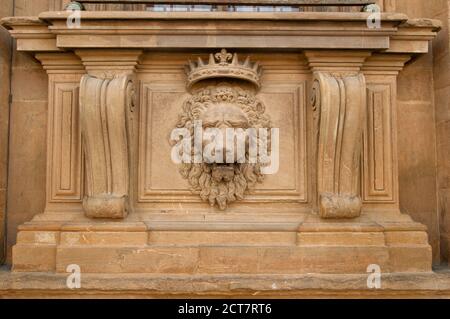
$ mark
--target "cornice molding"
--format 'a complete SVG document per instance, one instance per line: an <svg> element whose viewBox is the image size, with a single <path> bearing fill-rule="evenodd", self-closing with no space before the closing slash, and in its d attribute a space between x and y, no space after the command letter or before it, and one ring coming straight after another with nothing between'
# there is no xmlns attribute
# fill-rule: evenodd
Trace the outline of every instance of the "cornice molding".
<svg viewBox="0 0 450 319"><path fill-rule="evenodd" d="M65 50L101 48L108 49L175 49L179 48L202 49L219 49L223 47L253 49L291 50L316 49L368 50L378 52L416 54L427 53L429 49L429 41L435 37L441 26L440 21L428 19L408 19L407 15L396 13L381 13L381 27L377 29L368 29L367 22L371 13L313 12L279 13L207 12L168 12L164 13L136 11L81 12L81 24L79 28L70 28L66 22L71 12L63 11L40 13L39 17L23 17L3 18L0 22L17 41L19 51L45 52L54 52Z"/></svg>

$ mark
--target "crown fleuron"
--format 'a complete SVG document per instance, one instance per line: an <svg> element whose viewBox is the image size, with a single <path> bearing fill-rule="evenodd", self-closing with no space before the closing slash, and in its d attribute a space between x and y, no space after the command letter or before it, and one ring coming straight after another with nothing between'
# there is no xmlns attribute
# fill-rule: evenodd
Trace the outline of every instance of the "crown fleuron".
<svg viewBox="0 0 450 319"><path fill-rule="evenodd" d="M189 61L189 64L186 68L186 72L188 76L188 89L194 84L200 81L213 78L228 78L245 80L255 84L259 89L260 85L260 77L262 72L258 62L254 63L250 61L249 57L242 63L239 62L237 54L228 53L226 49L222 49L221 51L215 54L210 54L208 63L206 63L199 57L197 62Z"/></svg>

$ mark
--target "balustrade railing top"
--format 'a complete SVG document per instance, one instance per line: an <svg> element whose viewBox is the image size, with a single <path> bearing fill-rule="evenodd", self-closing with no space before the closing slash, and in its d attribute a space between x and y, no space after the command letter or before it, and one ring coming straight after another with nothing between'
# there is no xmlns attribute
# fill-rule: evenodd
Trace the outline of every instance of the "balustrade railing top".
<svg viewBox="0 0 450 319"><path fill-rule="evenodd" d="M375 3L375 0L77 0L77 2L84 3L94 3L117 4L187 4L210 5L253 5L262 6L266 5L271 6L314 6L364 6Z"/></svg>
<svg viewBox="0 0 450 319"><path fill-rule="evenodd" d="M90 4L135 4L158 5L204 5L239 6L243 5L252 6L312 6L316 7L325 6L353 6L362 7L377 2L374 0L76 0L76 2Z"/></svg>
<svg viewBox="0 0 450 319"><path fill-rule="evenodd" d="M86 5L87 10L135 10L158 11L245 11L250 12L265 11L276 11L280 12L287 11L358 11L368 6L377 2L376 0L75 0L72 2Z"/></svg>

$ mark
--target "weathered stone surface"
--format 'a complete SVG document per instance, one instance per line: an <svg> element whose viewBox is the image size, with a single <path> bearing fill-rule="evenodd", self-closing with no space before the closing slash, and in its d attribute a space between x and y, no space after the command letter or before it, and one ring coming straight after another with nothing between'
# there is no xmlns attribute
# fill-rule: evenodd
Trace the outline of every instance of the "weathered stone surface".
<svg viewBox="0 0 450 319"><path fill-rule="evenodd" d="M8 209L7 264L11 263L12 246L16 243L17 227L42 212L45 205L45 189L41 186L45 184L46 154L46 120L48 85L45 73L38 61L27 53L12 51L12 68L10 77L12 100L9 118L9 137L8 186L7 203ZM13 15L13 11L16 16L35 16L44 10L48 9L49 0L31 1L18 0L14 2L9 0L2 4L2 10L9 7L10 13L1 16ZM8 119L2 111L1 119ZM29 82L31 77L34 82Z"/></svg>
<svg viewBox="0 0 450 319"><path fill-rule="evenodd" d="M64 34L73 40L71 45L79 59L69 53L37 54L53 83L50 87L52 125L67 117L73 123L80 123L82 139L68 139L56 129L51 137L50 192L46 210L40 222L54 220L53 211L65 217L71 192L70 208L79 210L84 191L83 207L87 217L106 218L125 218L130 207L139 204L139 212L129 218L148 218L155 203L163 207L181 201L188 210L201 211L206 207L199 200L186 202L187 182L176 184L169 172L175 167L166 153L160 151L162 137L141 143L143 137L147 138L148 126L152 127L150 137L169 135L170 122L175 123L184 94L187 88L199 89L200 81L209 81L205 92L196 93L189 103L197 108L191 109L185 104L181 118L185 121L176 127L191 125L197 113L215 101L207 95L216 94L220 106L198 114L206 125L225 122L232 127L240 115L234 114L227 103L240 103L249 115L244 127L270 128L269 115L273 115L275 122L281 127L283 140L289 136L293 144L283 144L281 168L302 166L310 174L317 171L317 193L305 182L307 173L303 172L294 179L288 174L284 180L270 175L267 182L253 191L245 188L239 191L240 179L235 176L231 182L236 184L201 188L200 196L221 209L240 209L232 197L249 203L266 204L266 208L241 207L250 212L264 211L272 205L289 201L290 197L282 197L296 189L298 198L290 203L294 209L307 209L308 197L316 198L320 217L334 219L359 217L367 204L359 192L361 171L360 162L366 118L371 126L377 126L375 117L366 117L366 81L364 72L370 76L376 66L369 51L305 50L305 68L292 64L299 72L298 79L306 84L286 90L278 85L284 74L279 67L271 68L270 54L260 62L267 65L268 75L260 80L260 67L248 60L240 65L237 56L224 51L210 56L208 63L197 57L197 65L191 62L187 82L180 88L183 77L179 77L180 60L163 62L159 67L161 74L169 72L164 82L155 86L154 69L146 66L149 60L157 61L159 56L134 49L126 41L114 46L123 50L109 50L109 44L100 49L89 49L90 44L75 41L80 35L69 27ZM341 233L340 244L327 245L311 242L312 250L301 241L285 242L296 237L282 236L274 241L286 247L256 245L246 248L237 240L231 245L203 247L200 232L189 248L178 247L180 239L174 239L174 248L170 242L170 234L164 234L166 246L152 246L151 230L149 244L140 242L135 248L133 240L124 245L102 244L106 234L93 234L81 242L66 232L70 222L61 231L56 253L56 268L61 271L78 257L88 272L171 272L170 262L174 256L184 256L189 263L172 271L190 273L265 272L269 273L338 272L353 272L368 263L389 264L389 247L380 241L380 234L368 235L366 245L353 246L347 238L363 237L357 229L347 228L353 223L338 225L334 230ZM367 14L344 15L336 13L275 15L265 14L255 16L247 14L188 13L189 23L195 28L198 20L217 18L247 24L248 29L266 19L281 25L306 26L313 20L318 31L314 38L325 40L328 34L319 26L326 21L333 21L343 33L347 32L345 26L363 22ZM174 23L181 17L179 13L172 13L163 22L157 13L126 13L122 21ZM134 109L133 89L130 85L133 75L150 90L142 90L138 104L142 117L151 122L131 121L130 116ZM427 37L432 37L437 30L436 23L402 24L402 30L410 28L420 35L416 40L425 45ZM79 150L82 140L85 161L84 172L80 172L78 159L67 152L67 161L59 161L55 154L65 155L67 143L73 145L73 150ZM34 44L14 31L16 23L35 29L37 21L9 20L5 23L29 50ZM221 167L211 169L211 175L197 176L198 180L211 185L229 177ZM307 97L306 83L312 84L309 73L313 72L318 85L312 111L302 101ZM219 83L230 79L248 81L261 90L261 102L247 86L231 88ZM397 187L381 185L389 190L393 224L399 222ZM92 22L94 26L102 19L115 18L115 13L89 13L84 13L83 27ZM317 168L311 163L314 153L307 150L308 127L312 127L319 137L311 142L318 149ZM373 162L385 165L387 173L395 175L396 148L391 157L376 157ZM286 103L291 106L293 117L304 119L287 124L276 112L277 106L285 107ZM61 20L66 14L45 13L40 16L55 23L49 32L68 27ZM76 97L77 87L71 83L83 73L83 67L89 74L81 79L79 92L80 112L55 113L58 108L73 110L78 107ZM389 63L395 63L395 72L403 66L386 55L386 61L376 56L378 71L393 68ZM283 250L291 263L274 266L276 250ZM404 22L402 15L382 15L385 25ZM417 271L427 271L423 264L431 263L427 254L417 253L423 263L417 265ZM191 187L196 185L196 169L185 172ZM131 169L135 148L142 156L138 158L140 170ZM396 95L395 89L392 98L382 102L382 107L389 107L391 117L395 110L391 106ZM267 35L276 38L284 47L290 43L282 34L271 35L268 29ZM251 184L261 180L261 176L252 176L244 169L243 173ZM241 235L239 217L231 230L238 239ZM372 147L376 148L396 140L378 139ZM276 100L267 97L272 94L290 94L289 98ZM78 136L77 125L71 124L67 136ZM115 29L118 25L109 25L111 37L122 36ZM70 74L70 88L62 87L59 99L58 86L65 84ZM365 185L379 177L364 174ZM64 39L56 32L57 46L64 47ZM425 242L412 247L420 252L428 247ZM328 44L314 41L315 48L330 48ZM394 121L384 121L389 132L395 127ZM131 189L137 187L140 201L136 202ZM226 216L213 207L219 222ZM349 257L333 264L332 259L341 255ZM166 38L157 43L160 48L166 48ZM164 118L152 117L164 108ZM174 29L173 35L180 36L184 29ZM82 192L76 185L81 185L85 176L85 188ZM375 30L381 39L387 35L380 30ZM374 92L373 109L379 105ZM282 211L289 211L289 206L278 205ZM352 45L341 43L346 49L356 49ZM147 173L148 160L155 162ZM137 127L140 134L136 137L131 134ZM319 220L315 231L322 231ZM312 114L315 121L314 126L309 122ZM219 107L226 108L227 112L218 112ZM295 157L286 157L293 149ZM167 249L174 250L173 254L163 252ZM312 47L307 43L302 43L303 48ZM373 249L373 261L368 257ZM170 181L164 189L164 180ZM271 79L270 72L278 75ZM232 46L241 47L236 41ZM43 22L38 28L46 28ZM206 44L194 44L206 48ZM104 263L111 266L102 269ZM162 259L171 255L167 262ZM377 49L369 45L366 49Z"/></svg>
<svg viewBox="0 0 450 319"><path fill-rule="evenodd" d="M199 276L179 275L107 274L84 274L81 283L81 289L73 290L66 288L67 274L31 273L12 273L5 269L0 271L0 296L8 298L23 298L27 297L42 298L60 297L65 298L79 297L81 294L96 297L111 298L115 297L136 298L155 298L230 297L253 298L257 296L261 298L270 297L283 298L309 298L313 297L330 298L403 298L407 297L424 298L450 298L450 274L446 271L423 274L412 273L408 274L382 274L381 289L367 289L367 274L348 275L340 274L272 275L242 275L238 276L222 275L203 275Z"/></svg>
<svg viewBox="0 0 450 319"><path fill-rule="evenodd" d="M125 218L130 210L129 195L130 174L129 169L129 134L127 130L127 123L132 107L132 93L134 89L131 78L126 76L114 79L99 79L87 75L82 78L80 86L80 117L81 129L86 165L86 195L83 200L83 207L87 217L98 218Z"/></svg>
<svg viewBox="0 0 450 319"><path fill-rule="evenodd" d="M327 73L322 71L315 71L312 95L317 148L317 181L318 185L319 213L322 218L352 218L359 217L361 213L362 201L358 191L358 181L360 174L360 162L359 155L362 150L362 134L366 111L366 87L364 75L358 73L352 74ZM312 65L320 63L316 57L309 57L311 53L306 53Z"/></svg>
<svg viewBox="0 0 450 319"><path fill-rule="evenodd" d="M83 12L81 28L70 29L66 23L68 12L44 12L37 18L9 18L1 21L18 43L15 55L12 81L13 99L9 137L8 237L14 245L18 226L34 216L33 221L20 227L11 257L13 273L0 272L0 295L71 295L64 289L67 265L78 264L87 281L81 292L96 295L182 296L187 295L348 296L398 296L449 295L448 273L432 273L431 264L448 255L449 228L448 137L447 68L432 65L448 65L448 23L423 18L448 18L447 1L424 5L416 2L408 8L400 1L383 1L383 9L407 10L413 20L400 13L382 13L380 29L367 30L368 13L313 12L295 13L171 12ZM223 90L241 101L250 97L258 106L253 110L243 103L251 115L245 125L269 126L252 118L270 117L270 126L280 128L280 171L241 193L207 186L202 197L190 192L198 179L207 185L207 176L196 176L196 170L187 172L185 181L172 161L167 140L180 115L189 120L195 118L183 104L192 95L192 102L202 107L208 94L193 93L205 83L205 89L220 91L233 72L234 90ZM242 66L222 52L228 72L206 68L208 55L224 48L251 56ZM227 106L214 107L212 112L199 112L215 126L235 127L234 120L243 118ZM382 267L383 288L377 292L366 291L367 267L373 263ZM16 11L28 15L62 8L65 1L37 1ZM210 174L218 182L230 179L230 169L221 166ZM431 41L442 27L438 45L434 46L435 60L428 53ZM183 68L190 59L198 63L186 78ZM264 73L251 74L251 61L259 61ZM119 278L119 284L105 284L106 279ZM209 207L202 198L220 207ZM252 183L261 178L247 175ZM23 83L33 83L32 91ZM41 273L53 272L52 278ZM228 200L215 200L226 195Z"/></svg>
<svg viewBox="0 0 450 319"><path fill-rule="evenodd" d="M10 36L6 30L0 28L0 114L1 112L0 121L0 197L0 264L4 261L6 257L5 243L6 207L7 182L8 160L8 144L9 134L8 129L9 125L10 103L9 99L10 93L10 75L11 67L12 41ZM13 5L10 1L0 7L0 17L5 17L13 14Z"/></svg>

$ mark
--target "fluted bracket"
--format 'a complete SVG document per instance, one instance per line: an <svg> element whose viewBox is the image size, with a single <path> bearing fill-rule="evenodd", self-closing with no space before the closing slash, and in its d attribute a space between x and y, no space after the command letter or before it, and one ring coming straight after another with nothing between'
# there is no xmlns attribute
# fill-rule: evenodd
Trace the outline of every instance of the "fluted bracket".
<svg viewBox="0 0 450 319"><path fill-rule="evenodd" d="M337 72L325 72L319 71L314 73L314 77L312 97L312 104L314 112L316 134L317 138L317 183L319 214L323 218L354 218L360 216L362 203L359 193L360 163L360 158L362 143L362 136L366 102L365 91L365 80L363 75L358 72L349 73Z"/></svg>
<svg viewBox="0 0 450 319"><path fill-rule="evenodd" d="M81 79L80 92L80 115L83 146L85 157L86 181L87 191L82 205L87 216L93 218L126 218L129 208L129 141L127 129L127 119L133 103L134 88L131 75L126 75L109 79L103 79L87 75Z"/></svg>

